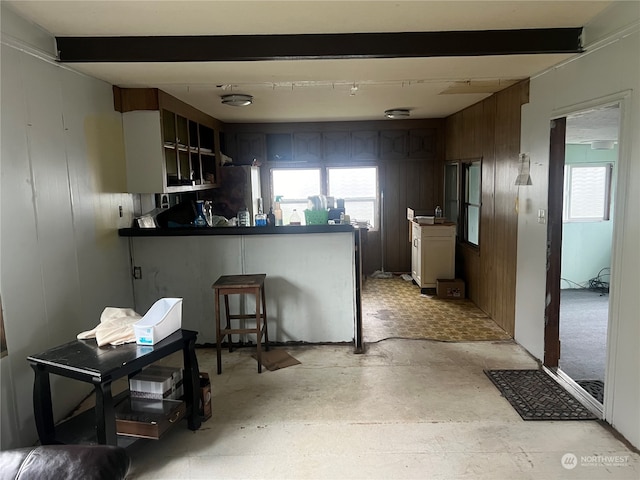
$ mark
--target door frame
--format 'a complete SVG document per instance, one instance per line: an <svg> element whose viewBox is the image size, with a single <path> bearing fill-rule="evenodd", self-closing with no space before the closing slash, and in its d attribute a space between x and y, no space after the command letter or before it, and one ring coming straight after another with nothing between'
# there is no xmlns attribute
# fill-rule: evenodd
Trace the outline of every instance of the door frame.
<svg viewBox="0 0 640 480"><path fill-rule="evenodd" d="M616 351L618 342L620 301L617 293L622 280L620 276L622 257L624 230L624 219L627 213L626 196L629 181L630 143L628 139L631 135L627 126L631 125L629 103L632 91L626 90L620 92L553 110L552 122L565 118L564 130L566 134L566 117L574 113L615 104L619 104L620 112L618 160L616 178L615 207L612 219L614 221L612 243L608 325L607 330L607 344L605 378L605 386L602 415L605 420L613 417L613 404L612 399L615 385ZM552 203L548 204L547 248L547 294L545 302L544 353L543 368L550 372L558 372L557 365L559 358L559 298L560 272L558 263L557 298L550 297L549 268L549 258L561 262L561 227L559 238L557 232L552 237L553 243L549 242L552 216L558 217L558 212L551 213ZM558 161L555 166L552 154L553 147L550 140L549 174L548 198L552 196L552 184L556 190L560 188L560 199L562 199L564 191L563 181L558 188ZM557 302L557 317L547 318L548 305L553 305L549 313L553 314ZM564 145L561 175L564 179ZM562 218L562 203L560 203L560 221ZM550 284L555 284L555 278Z"/></svg>

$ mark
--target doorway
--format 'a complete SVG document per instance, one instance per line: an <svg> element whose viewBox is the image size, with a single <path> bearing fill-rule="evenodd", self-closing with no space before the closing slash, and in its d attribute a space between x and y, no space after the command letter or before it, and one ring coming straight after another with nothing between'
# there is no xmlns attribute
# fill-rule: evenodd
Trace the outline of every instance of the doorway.
<svg viewBox="0 0 640 480"><path fill-rule="evenodd" d="M619 147L620 103L613 103L570 114L552 121L549 181L547 300L545 324L545 366L552 369L573 387L588 397L599 411L603 411L609 313L610 269L612 258L613 215Z"/></svg>

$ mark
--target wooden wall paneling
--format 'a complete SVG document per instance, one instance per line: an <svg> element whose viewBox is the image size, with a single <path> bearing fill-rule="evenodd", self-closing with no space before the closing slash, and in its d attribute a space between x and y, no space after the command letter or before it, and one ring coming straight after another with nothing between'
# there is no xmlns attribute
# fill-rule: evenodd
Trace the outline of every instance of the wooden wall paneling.
<svg viewBox="0 0 640 480"><path fill-rule="evenodd" d="M479 275L480 282L477 287L478 293L478 306L490 316L494 316L497 279L495 265L495 184L495 136L496 104L495 97L491 97L482 102L482 116L478 118L476 130L479 134L480 148L482 152L482 196L480 242Z"/></svg>
<svg viewBox="0 0 640 480"><path fill-rule="evenodd" d="M474 105L462 111L463 144L459 147L462 152L462 159L482 158L482 143L481 139L482 131L483 102Z"/></svg>
<svg viewBox="0 0 640 480"><path fill-rule="evenodd" d="M482 281L480 273L480 253L477 249L473 248L466 244L458 244L456 255L456 260L460 259L462 262L462 271L463 271L466 284L466 296L476 304L479 306L479 299L480 291L479 286L481 281Z"/></svg>
<svg viewBox="0 0 640 480"><path fill-rule="evenodd" d="M396 164L389 164L385 169L385 174L384 207L384 243L383 247L384 251L384 269L387 271L407 271L401 267L401 263L399 249L406 247L402 244L401 237L406 229L406 214L399 218L399 212L402 207L401 200L402 189L400 163Z"/></svg>
<svg viewBox="0 0 640 480"><path fill-rule="evenodd" d="M513 334L515 326L515 289L517 246L517 213L515 207L518 189L514 182L518 171L518 158L520 147L520 129L521 105L528 99L528 82L523 82L496 95L496 118L495 141L496 164L495 183L495 214L496 226L495 230L496 246L495 260L497 281L501 286L501 295L496 295L494 320L508 333Z"/></svg>
<svg viewBox="0 0 640 480"><path fill-rule="evenodd" d="M461 133L462 112L459 112L446 118L445 123L445 159L448 161L462 158L459 148Z"/></svg>

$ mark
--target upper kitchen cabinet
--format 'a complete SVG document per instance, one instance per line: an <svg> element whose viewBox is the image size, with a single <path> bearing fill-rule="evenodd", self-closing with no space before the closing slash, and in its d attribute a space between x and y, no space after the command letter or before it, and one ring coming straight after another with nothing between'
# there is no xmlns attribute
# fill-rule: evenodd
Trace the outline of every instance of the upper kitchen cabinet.
<svg viewBox="0 0 640 480"><path fill-rule="evenodd" d="M409 157L423 159L431 160L436 158L436 144L437 134L435 128L429 128L425 129L413 129L409 130Z"/></svg>
<svg viewBox="0 0 640 480"><path fill-rule="evenodd" d="M127 170L127 188L130 193L176 193L208 189L217 186L219 157L219 122L213 118L157 89L125 89L114 87L114 105L116 110L122 112L125 151Z"/></svg>
<svg viewBox="0 0 640 480"><path fill-rule="evenodd" d="M380 158L383 160L387 160L404 159L408 157L408 140L409 136L407 130L382 130L380 133Z"/></svg>
<svg viewBox="0 0 640 480"><path fill-rule="evenodd" d="M294 156L295 161L300 162L318 162L322 160L322 136L320 132L293 132Z"/></svg>
<svg viewBox="0 0 640 480"><path fill-rule="evenodd" d="M379 155L379 134L377 130L364 130L362 131L353 131L351 134L351 140L352 142L351 151L353 161L366 160L377 160Z"/></svg>

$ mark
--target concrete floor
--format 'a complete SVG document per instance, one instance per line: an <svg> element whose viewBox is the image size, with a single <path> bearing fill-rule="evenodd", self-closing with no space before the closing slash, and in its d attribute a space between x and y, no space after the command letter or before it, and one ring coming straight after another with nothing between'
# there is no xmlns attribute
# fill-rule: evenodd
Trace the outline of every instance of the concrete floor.
<svg viewBox="0 0 640 480"><path fill-rule="evenodd" d="M290 347L286 350L302 364L271 372L265 369L259 374L249 348L223 354L223 374L216 376L215 350L197 349L200 369L211 374L214 416L195 432L188 431L184 420L160 440L137 443L129 450L133 460L130 479L427 479L640 479L640 456L632 452L598 421L524 422L483 373L483 369L536 368L537 364L523 349L511 341L448 343L420 340L387 340L369 345L366 354L356 356L348 345ZM565 454L574 454L578 459L574 469L563 468L561 460ZM598 460L607 460L609 465L598 464ZM605 455L619 458L596 459Z"/></svg>

